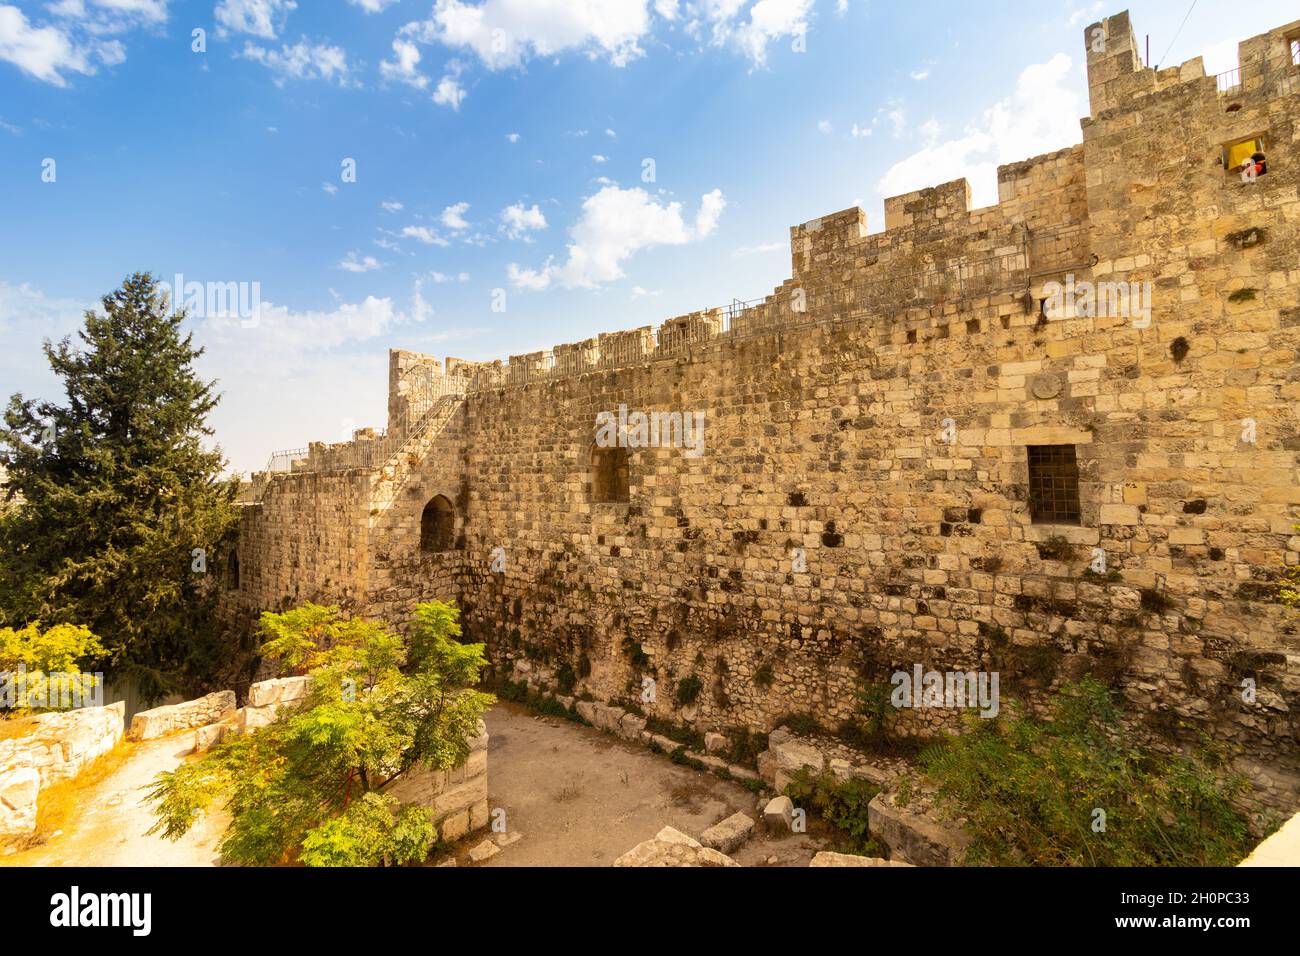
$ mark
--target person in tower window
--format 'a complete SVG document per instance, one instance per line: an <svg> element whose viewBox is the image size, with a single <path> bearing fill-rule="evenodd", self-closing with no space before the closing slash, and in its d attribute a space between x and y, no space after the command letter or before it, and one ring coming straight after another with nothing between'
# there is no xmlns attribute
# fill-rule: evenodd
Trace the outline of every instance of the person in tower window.
<svg viewBox="0 0 1300 956"><path fill-rule="evenodd" d="M1241 177L1243 182L1254 182L1258 177L1267 173L1267 164L1265 154L1261 151L1257 151L1242 165Z"/></svg>

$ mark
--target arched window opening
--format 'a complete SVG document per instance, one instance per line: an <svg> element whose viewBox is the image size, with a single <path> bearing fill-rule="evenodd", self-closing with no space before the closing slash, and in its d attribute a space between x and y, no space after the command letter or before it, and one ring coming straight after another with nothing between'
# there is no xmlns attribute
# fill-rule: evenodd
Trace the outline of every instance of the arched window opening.
<svg viewBox="0 0 1300 956"><path fill-rule="evenodd" d="M420 549L426 553L439 553L452 550L454 541L455 517L452 503L444 496L438 495L427 503L422 513L421 522Z"/></svg>
<svg viewBox="0 0 1300 956"><path fill-rule="evenodd" d="M593 447L591 455L591 493L592 501L598 503L626 503L630 501L630 455L628 449L623 447Z"/></svg>

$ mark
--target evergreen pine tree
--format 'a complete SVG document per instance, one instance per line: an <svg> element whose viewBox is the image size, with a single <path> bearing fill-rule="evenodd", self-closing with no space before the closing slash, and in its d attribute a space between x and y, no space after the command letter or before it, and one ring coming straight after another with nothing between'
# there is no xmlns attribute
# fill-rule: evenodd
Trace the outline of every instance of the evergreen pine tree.
<svg viewBox="0 0 1300 956"><path fill-rule="evenodd" d="M85 625L101 639L107 656L97 663L114 679L132 679L146 697L155 699L170 690L200 686L220 664L222 644L214 613L221 557L237 522L237 480L223 478L222 451L205 449L202 441L213 433L205 421L218 401L213 382L200 381L193 366L202 351L183 330L184 313L172 313L153 276L135 273L102 301L103 314L88 310L75 347L70 338L43 347L50 366L63 381L66 404L11 398L0 434L0 461L9 471L5 492L11 505L0 511L0 623L20 626L31 621Z"/></svg>

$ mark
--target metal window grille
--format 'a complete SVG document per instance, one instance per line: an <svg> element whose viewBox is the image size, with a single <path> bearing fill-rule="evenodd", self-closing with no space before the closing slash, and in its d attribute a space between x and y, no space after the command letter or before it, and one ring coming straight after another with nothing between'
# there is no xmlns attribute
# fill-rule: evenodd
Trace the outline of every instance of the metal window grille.
<svg viewBox="0 0 1300 956"><path fill-rule="evenodd" d="M1080 519L1079 475L1075 445L1056 445L1052 446L1028 446L1029 474L1029 494L1032 520L1037 523L1078 524Z"/></svg>

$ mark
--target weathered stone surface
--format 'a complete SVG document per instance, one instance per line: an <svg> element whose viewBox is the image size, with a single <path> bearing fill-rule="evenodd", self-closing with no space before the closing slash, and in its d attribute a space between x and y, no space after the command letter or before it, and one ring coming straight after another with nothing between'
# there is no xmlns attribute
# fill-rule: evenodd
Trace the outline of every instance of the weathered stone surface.
<svg viewBox="0 0 1300 956"><path fill-rule="evenodd" d="M614 867L739 867L738 863L719 851L704 846L692 838L670 827L665 827L653 838L638 845L613 862Z"/></svg>
<svg viewBox="0 0 1300 956"><path fill-rule="evenodd" d="M705 749L707 753L712 754L720 753L728 749L731 744L730 740L724 735L714 732L708 732L704 736Z"/></svg>
<svg viewBox="0 0 1300 956"><path fill-rule="evenodd" d="M868 806L868 830L873 837L889 847L891 859L910 863L917 866L953 866L962 863L965 850L969 844L969 837L962 831L941 825L895 805L888 794L883 793L876 796Z"/></svg>
<svg viewBox="0 0 1300 956"><path fill-rule="evenodd" d="M121 740L124 730L125 703L118 702L108 706L79 708L66 711L39 714L30 718L31 731L23 736L0 741L0 773L19 768L33 768L37 770L42 786L74 777L89 763L110 750Z"/></svg>
<svg viewBox="0 0 1300 956"><path fill-rule="evenodd" d="M248 706L261 707L284 702L300 700L308 694L311 678L307 675L283 678L271 679L252 684L249 689Z"/></svg>
<svg viewBox="0 0 1300 956"><path fill-rule="evenodd" d="M470 814L467 809L459 812L453 813L444 818L439 826L440 837L445 842L452 842L466 835L470 830Z"/></svg>
<svg viewBox="0 0 1300 956"><path fill-rule="evenodd" d="M703 846L715 849L724 854L731 854L749 838L756 822L746 814L738 812L703 831L699 841Z"/></svg>
<svg viewBox="0 0 1300 956"><path fill-rule="evenodd" d="M483 863L497 855L500 851L500 847L493 840L489 839L481 842L470 850L468 856L471 862L476 863Z"/></svg>
<svg viewBox="0 0 1300 956"><path fill-rule="evenodd" d="M227 690L214 693L198 699L177 704L169 705L138 713L133 717L129 735L132 740L139 741L155 739L180 731L192 729L218 722L236 709L235 692Z"/></svg>
<svg viewBox="0 0 1300 956"><path fill-rule="evenodd" d="M620 720L618 730L619 735L629 740L639 740L641 734L645 729L647 723L646 719L630 713L625 713Z"/></svg>
<svg viewBox="0 0 1300 956"><path fill-rule="evenodd" d="M769 832L790 832L792 828L794 807L791 799L787 796L781 795L767 802L763 811L764 823Z"/></svg>
<svg viewBox="0 0 1300 956"><path fill-rule="evenodd" d="M37 814L37 800L40 787L40 775L34 767L14 768L0 775L0 836L15 836L33 832L36 828Z"/></svg>
<svg viewBox="0 0 1300 956"><path fill-rule="evenodd" d="M1276 600L1278 571L1298 562L1294 339L1300 326L1297 167L1284 156L1297 137L1295 82L1285 27L1242 43L1241 86L1222 97L1195 64L1157 74L1137 58L1128 15L1108 17L1101 46L1086 48L1091 104L1078 145L998 167L998 203L973 208L965 179L886 197L884 230L868 230L864 211L846 208L793 227L789 275L761 301L729 317L708 310L500 361L477 363L392 350L388 413L411 447L368 468L339 466L375 449L374 435L339 445L315 444L296 472L272 477L240 526L239 558L248 584L221 597L232 613L275 608L287 593L344 601L357 613L405 624L422 595L462 596L468 631L486 638L495 664L524 677L567 665L580 695L613 702L635 692L650 660L663 683L646 713L679 724L764 731L788 714L807 713L828 728L857 717L860 649L944 671L967 667L997 647L1004 678L1040 705L1055 683L1103 665L1125 693L1132 727L1147 732L1159 716L1194 725L1248 759L1262 799L1290 812L1300 785L1300 755L1276 718L1300 713L1286 611ZM597 500L600 455L590 454L595 416L619 408L704 413L707 435L697 459L675 448L636 449L612 473L627 478L615 501ZM1030 450L1053 445L1078 464L1078 517L1048 524L1030 498ZM1225 144L1257 132L1273 140L1274 171L1247 185L1221 166ZM454 503L459 547L432 559L420 551L421 513L436 495ZM962 709L911 707L890 715L890 732L917 737L962 728ZM1105 283L1105 308L1046 305L1069 276L1072 285ZM510 541L509 574L482 574L483 555ZM1259 673L1257 703L1244 703L1228 675ZM701 693L676 698L667 673L700 678ZM420 397L453 392L470 397L433 414ZM1107 573L1086 575L1096 548L1105 553ZM1152 312L1124 308L1133 289ZM1034 668L1052 672L1052 681L1024 681Z"/></svg>
<svg viewBox="0 0 1300 956"><path fill-rule="evenodd" d="M822 851L815 855L809 865L811 867L909 867L913 864L906 863L826 851Z"/></svg>

